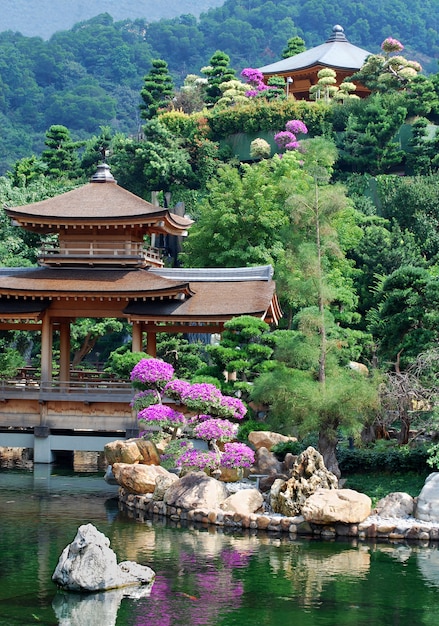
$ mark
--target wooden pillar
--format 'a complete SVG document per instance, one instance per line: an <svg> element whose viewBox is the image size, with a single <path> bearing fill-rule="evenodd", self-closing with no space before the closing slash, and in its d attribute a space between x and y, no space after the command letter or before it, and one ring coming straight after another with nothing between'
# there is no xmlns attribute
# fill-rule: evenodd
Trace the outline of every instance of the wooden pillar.
<svg viewBox="0 0 439 626"><path fill-rule="evenodd" d="M132 352L143 352L142 322L133 322L132 331Z"/></svg>
<svg viewBox="0 0 439 626"><path fill-rule="evenodd" d="M146 350L147 354L153 357L156 357L157 353L156 344L156 333L154 332L148 331L147 334L147 348Z"/></svg>
<svg viewBox="0 0 439 626"><path fill-rule="evenodd" d="M49 383L52 379L52 347L53 341L52 332L53 332L51 320L47 311L44 315L42 322L41 339L41 383Z"/></svg>
<svg viewBox="0 0 439 626"><path fill-rule="evenodd" d="M68 382L70 378L70 321L60 323L60 371L59 375L60 381L64 382Z"/></svg>

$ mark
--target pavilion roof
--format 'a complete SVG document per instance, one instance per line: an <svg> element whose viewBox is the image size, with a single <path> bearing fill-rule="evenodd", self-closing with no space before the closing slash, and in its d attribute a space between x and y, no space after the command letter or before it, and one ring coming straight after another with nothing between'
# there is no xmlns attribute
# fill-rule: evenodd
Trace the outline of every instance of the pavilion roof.
<svg viewBox="0 0 439 626"><path fill-rule="evenodd" d="M77 317L91 317L89 304L81 314L81 300L103 302L103 308L108 312L108 303L114 302L114 317L121 313L132 320L157 321L224 321L238 315L255 315L278 322L281 314L275 293L275 283L271 279L272 270L268 265L261 268L220 269L208 271L204 269L187 271L191 278L182 271L169 269L161 271L140 269L133 270L61 269L35 268L0 268L0 319L5 315L11 316L15 313L17 318L30 310L22 302L41 301L47 307L48 301L70 300L74 299ZM38 311L38 306L31 305L32 310ZM100 311L97 304L96 317Z"/></svg>
<svg viewBox="0 0 439 626"><path fill-rule="evenodd" d="M23 228L34 229L37 225L44 226L46 230L56 230L58 226L93 224L105 224L105 226L114 224L157 225L173 234L178 234L190 227L193 221L188 218L177 215L165 208L156 206L146 201L118 185L112 176L108 176L104 168L108 168L107 164L100 164L98 171L104 169L104 175L92 177L90 182L63 194L27 205L15 207L6 207L5 212Z"/></svg>
<svg viewBox="0 0 439 626"><path fill-rule="evenodd" d="M366 59L371 53L350 43L347 39L341 26L337 25L333 27L332 34L326 42L320 45L293 56L259 68L263 74L268 74L287 73L313 67L317 65L326 67L353 70L360 70Z"/></svg>

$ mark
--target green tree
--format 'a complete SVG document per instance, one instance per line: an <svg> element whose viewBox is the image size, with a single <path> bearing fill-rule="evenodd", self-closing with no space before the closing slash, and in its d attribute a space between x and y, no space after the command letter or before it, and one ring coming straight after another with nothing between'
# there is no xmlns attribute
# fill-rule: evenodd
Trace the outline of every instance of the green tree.
<svg viewBox="0 0 439 626"><path fill-rule="evenodd" d="M48 148L42 152L41 159L47 166L47 176L56 179L76 179L80 173L79 159L77 151L83 144L83 142L74 142L71 137L70 131L63 125L53 125L47 130L45 144Z"/></svg>
<svg viewBox="0 0 439 626"><path fill-rule="evenodd" d="M270 264L275 266L284 253L281 236L282 228L288 228L289 220L285 207L286 198L293 189L300 189L303 179L303 175L297 155L290 152L281 159L277 157L271 160L264 160L253 165L242 165L240 170L231 165L221 165L217 174L207 185L208 193L198 208L198 216L184 244L183 262L188 266L197 267L235 267L251 265Z"/></svg>
<svg viewBox="0 0 439 626"><path fill-rule="evenodd" d="M298 36L294 36L288 40L286 46L282 52L282 58L285 59L296 55L306 50L305 42L302 38Z"/></svg>
<svg viewBox="0 0 439 626"><path fill-rule="evenodd" d="M404 154L399 145L393 139L407 115L407 110L404 106L403 97L398 96L386 96L375 94L364 100L356 100L346 112L350 113L344 131L336 134L336 144L340 150L340 157L336 167L341 171L348 171L375 174L388 173L392 168L403 163ZM344 106L349 106L346 102Z"/></svg>
<svg viewBox="0 0 439 626"><path fill-rule="evenodd" d="M331 351L326 360L325 384L318 381L321 349L317 335L318 325L312 328L308 315L300 321L298 331L280 331L285 334L278 342L274 356L276 364L272 371L263 374L255 380L251 396L253 400L268 406L267 422L270 426L284 433L305 436L314 432L318 432L318 448L324 458L326 467L338 477L340 476L336 452L339 434L351 435L360 433L365 424L372 422L379 408L378 386L374 379L366 377L339 364L336 352Z"/></svg>
<svg viewBox="0 0 439 626"><path fill-rule="evenodd" d="M215 105L218 100L222 97L222 92L220 88L221 84L229 81L236 80L236 74L230 65L230 57L224 52L217 50L212 56L209 62L209 66L202 68L201 72L207 76L208 83L206 89L206 103L210 105Z"/></svg>
<svg viewBox="0 0 439 626"><path fill-rule="evenodd" d="M161 59L156 59L152 61L152 66L149 72L145 77L143 86L140 93L143 101L140 106L141 112L141 116L145 119L151 119L157 116L159 110L167 108L174 93L174 87L171 75L170 75L167 62Z"/></svg>
<svg viewBox="0 0 439 626"><path fill-rule="evenodd" d="M114 137L113 151L109 158L109 162L115 176L121 185L140 196L145 198L145 193L156 190L169 191L172 185L185 185L192 177L192 170L189 161L190 157L188 152L182 147L182 140L178 139L157 117L147 121L143 128L144 132L144 139L140 141L128 138L121 135Z"/></svg>
<svg viewBox="0 0 439 626"><path fill-rule="evenodd" d="M437 277L424 267L404 266L399 268L383 279L378 287L378 305L376 310L370 312L370 330L378 342L378 354L385 369L394 369L398 372L404 369L413 361L420 352L424 352L437 345L439 334L439 290Z"/></svg>

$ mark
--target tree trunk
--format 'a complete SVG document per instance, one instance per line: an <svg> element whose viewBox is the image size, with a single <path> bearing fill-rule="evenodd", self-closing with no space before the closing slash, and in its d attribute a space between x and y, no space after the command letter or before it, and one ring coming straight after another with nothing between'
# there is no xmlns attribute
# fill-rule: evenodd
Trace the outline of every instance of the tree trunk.
<svg viewBox="0 0 439 626"><path fill-rule="evenodd" d="M318 448L319 452L322 454L326 468L330 471L339 479L341 475L341 473L336 456L336 449L338 441L336 436L332 436L322 430L320 433L319 431Z"/></svg>

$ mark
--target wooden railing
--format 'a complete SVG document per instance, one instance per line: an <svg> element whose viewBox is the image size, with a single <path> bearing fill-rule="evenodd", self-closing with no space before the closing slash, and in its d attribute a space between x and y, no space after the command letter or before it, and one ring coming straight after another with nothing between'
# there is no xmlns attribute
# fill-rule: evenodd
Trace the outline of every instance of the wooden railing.
<svg viewBox="0 0 439 626"><path fill-rule="evenodd" d="M91 378L73 379L65 382L57 379L47 382L43 382L36 378L28 378L6 379L0 380L0 400L5 400L17 398L39 399L82 400L103 402L107 401L130 402L134 394L132 386L129 382L125 382L99 377Z"/></svg>
<svg viewBox="0 0 439 626"><path fill-rule="evenodd" d="M157 248L150 247L145 249L142 243L136 242L131 242L126 245L122 243L106 246L91 241L89 245L55 246L52 244L43 244L39 252L38 257L39 262L44 265L81 264L109 264L113 265L118 264L139 266L140 265L144 266L149 264L162 267L162 252Z"/></svg>

